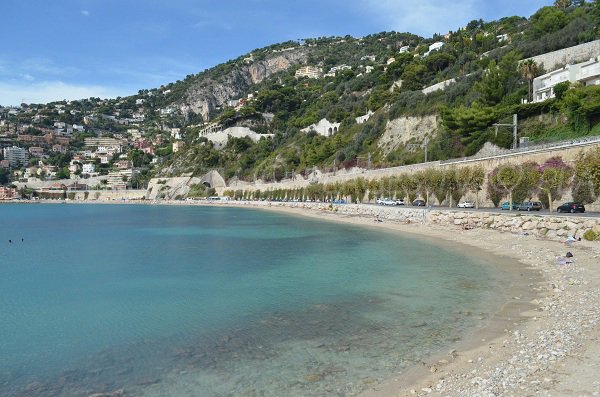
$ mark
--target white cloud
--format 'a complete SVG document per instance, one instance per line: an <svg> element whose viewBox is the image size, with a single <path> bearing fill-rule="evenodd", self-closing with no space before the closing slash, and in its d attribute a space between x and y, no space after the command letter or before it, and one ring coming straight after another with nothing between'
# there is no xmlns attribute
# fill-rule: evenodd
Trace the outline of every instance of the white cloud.
<svg viewBox="0 0 600 397"><path fill-rule="evenodd" d="M433 33L445 33L451 30L456 30L471 20L482 17L481 2L474 0L455 0L451 2L439 0L423 0L417 1L395 0L367 0L366 9L377 16L388 29L400 32L410 32L430 37Z"/></svg>
<svg viewBox="0 0 600 397"><path fill-rule="evenodd" d="M80 85L65 83L61 81L44 81L46 82L28 83L24 83L0 82L0 105L6 106L11 105L18 105L23 101L27 103L45 103L62 100L71 100L82 99L91 97L112 98L119 96L131 95L134 92L122 92L126 90L94 85Z"/></svg>
<svg viewBox="0 0 600 397"><path fill-rule="evenodd" d="M83 16L88 17L90 14L91 13L87 10L82 10L81 13Z"/></svg>

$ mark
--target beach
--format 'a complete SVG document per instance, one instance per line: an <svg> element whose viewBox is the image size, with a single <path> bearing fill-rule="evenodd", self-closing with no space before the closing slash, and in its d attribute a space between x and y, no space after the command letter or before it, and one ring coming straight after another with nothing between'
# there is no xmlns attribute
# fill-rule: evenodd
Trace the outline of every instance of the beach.
<svg viewBox="0 0 600 397"><path fill-rule="evenodd" d="M408 233L464 246L466 250L482 250L497 257L499 263L506 263L507 258L516 265L509 270L515 275L515 285L507 286L514 295L490 321L486 327L474 331L449 350L423 360L422 364L371 388L363 393L361 397L419 396L600 396L600 247L598 242L579 241L568 246L558 241L547 240L531 234L517 234L479 228L465 230L457 226L426 225L414 222L397 222L384 219L376 223L372 216L347 216L323 209L305 208L297 205L287 206L279 203L272 205L228 202L208 205L232 205L262 209L369 227L382 228L399 233ZM566 252L571 252L574 257L565 259Z"/></svg>

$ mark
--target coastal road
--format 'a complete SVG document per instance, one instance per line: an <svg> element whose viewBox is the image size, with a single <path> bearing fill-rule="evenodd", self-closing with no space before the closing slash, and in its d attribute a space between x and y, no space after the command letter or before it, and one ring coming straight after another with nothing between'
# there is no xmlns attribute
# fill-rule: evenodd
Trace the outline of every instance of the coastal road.
<svg viewBox="0 0 600 397"><path fill-rule="evenodd" d="M465 212L463 211L484 212L503 214L524 214L546 216L558 216L571 217L575 216L580 217L593 218L600 217L600 212L593 212L577 213L573 214L569 213L564 213L552 212L548 210L534 211L529 212L527 211L519 211L515 210L511 211L488 207L484 208L480 207L479 209L469 208L459 208L455 207L449 208L446 206L430 206L429 208L433 210L458 211ZM424 209L427 207L403 206L398 206L398 208ZM367 205L379 206L383 206L378 204L369 204Z"/></svg>

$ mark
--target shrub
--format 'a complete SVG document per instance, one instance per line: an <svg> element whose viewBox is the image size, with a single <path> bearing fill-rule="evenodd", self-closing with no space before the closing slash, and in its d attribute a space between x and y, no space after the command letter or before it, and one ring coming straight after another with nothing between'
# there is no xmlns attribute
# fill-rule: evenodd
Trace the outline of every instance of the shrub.
<svg viewBox="0 0 600 397"><path fill-rule="evenodd" d="M600 233L594 231L590 229L591 230L587 230L583 235L583 238L588 241L593 241L597 240L600 235Z"/></svg>

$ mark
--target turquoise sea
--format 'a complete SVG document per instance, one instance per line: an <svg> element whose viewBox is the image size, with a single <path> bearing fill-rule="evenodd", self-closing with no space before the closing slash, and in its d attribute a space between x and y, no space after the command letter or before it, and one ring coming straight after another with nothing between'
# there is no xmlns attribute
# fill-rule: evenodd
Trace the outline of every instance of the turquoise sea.
<svg viewBox="0 0 600 397"><path fill-rule="evenodd" d="M466 330L480 325L498 306L506 276L487 264L485 257L467 256L457 248L443 246L434 241L364 228L251 209L212 207L129 205L10 204L0 206L0 396L80 396L123 389L127 396L350 396L393 375L457 341Z"/></svg>

